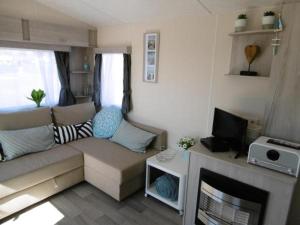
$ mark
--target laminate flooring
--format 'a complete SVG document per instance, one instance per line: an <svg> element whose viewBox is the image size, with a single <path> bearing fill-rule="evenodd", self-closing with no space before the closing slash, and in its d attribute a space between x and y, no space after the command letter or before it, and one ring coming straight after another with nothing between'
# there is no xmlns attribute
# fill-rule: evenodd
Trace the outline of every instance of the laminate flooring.
<svg viewBox="0 0 300 225"><path fill-rule="evenodd" d="M5 225L182 225L182 218L175 209L169 207L155 199L150 197L146 198L144 196L144 191L140 191L121 202L118 202L104 193L86 182L83 182L56 195L16 215L2 224Z"/></svg>

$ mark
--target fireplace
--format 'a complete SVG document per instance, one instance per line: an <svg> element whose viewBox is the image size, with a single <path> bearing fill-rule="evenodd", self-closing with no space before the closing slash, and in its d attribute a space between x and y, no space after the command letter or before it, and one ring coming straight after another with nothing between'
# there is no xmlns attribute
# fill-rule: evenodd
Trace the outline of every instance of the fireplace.
<svg viewBox="0 0 300 225"><path fill-rule="evenodd" d="M248 185L208 170L201 167L200 174L198 196L195 220L195 225L263 225L263 221L268 197L268 192Z"/></svg>

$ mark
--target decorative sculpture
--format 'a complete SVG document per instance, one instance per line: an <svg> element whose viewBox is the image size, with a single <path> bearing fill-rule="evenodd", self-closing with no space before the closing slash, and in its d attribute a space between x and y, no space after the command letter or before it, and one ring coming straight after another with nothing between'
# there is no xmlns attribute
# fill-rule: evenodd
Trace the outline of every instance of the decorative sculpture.
<svg viewBox="0 0 300 225"><path fill-rule="evenodd" d="M258 55L260 51L260 47L256 45L252 44L254 45L250 45L246 46L245 50L245 54L248 62L249 63L248 70L249 71L240 71L240 75L251 76L257 76L258 74L257 72L253 71L250 70L251 65Z"/></svg>

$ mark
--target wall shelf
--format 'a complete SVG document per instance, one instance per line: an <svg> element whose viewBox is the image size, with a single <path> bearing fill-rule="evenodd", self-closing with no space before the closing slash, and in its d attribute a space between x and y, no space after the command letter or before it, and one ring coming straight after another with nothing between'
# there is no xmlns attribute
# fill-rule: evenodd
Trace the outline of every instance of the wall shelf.
<svg viewBox="0 0 300 225"><path fill-rule="evenodd" d="M236 36L251 35L267 34L272 34L280 32L282 32L282 30L274 29L263 29L259 30L254 30L239 32L233 32L228 35L231 36Z"/></svg>
<svg viewBox="0 0 300 225"><path fill-rule="evenodd" d="M82 70L83 71L79 70L74 70L76 71L71 71L72 74L86 74L90 73L90 71L86 71Z"/></svg>
<svg viewBox="0 0 300 225"><path fill-rule="evenodd" d="M253 79L251 78L256 79L268 79L271 77L267 76L263 76L261 75L255 76L251 76L236 74L225 74L225 76L232 77L239 77L248 78Z"/></svg>
<svg viewBox="0 0 300 225"><path fill-rule="evenodd" d="M90 47L73 47L75 46L71 47L70 58L70 84L71 90L75 95L76 101L79 105L81 103L90 102L92 97L87 94L88 93L92 93L93 91L93 83L94 61L94 48ZM85 63L89 64L90 67L88 71L84 69L84 65Z"/></svg>
<svg viewBox="0 0 300 225"><path fill-rule="evenodd" d="M245 47L252 44L258 45L260 49L258 57L255 60L251 65L251 71L255 71L260 75L254 77L262 77L262 78L270 76L272 62L273 60L273 52L271 43L275 35L282 30L267 29L265 30L260 29L256 30L232 33L228 34L232 37L232 46L231 53L230 68L228 74L233 75L239 75L241 70L247 70L249 66L245 54ZM254 79L253 77L249 79Z"/></svg>

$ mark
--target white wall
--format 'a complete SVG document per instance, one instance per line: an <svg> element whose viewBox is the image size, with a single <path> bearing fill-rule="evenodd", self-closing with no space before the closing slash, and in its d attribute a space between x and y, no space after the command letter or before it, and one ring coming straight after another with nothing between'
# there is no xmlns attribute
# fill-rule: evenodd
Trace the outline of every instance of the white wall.
<svg viewBox="0 0 300 225"><path fill-rule="evenodd" d="M229 70L231 52L232 42L232 38L227 34L233 31L233 24L237 13L232 13L234 14L219 15L217 19L217 39L215 49L213 80L212 90L211 90L210 121L212 121L214 107L219 107L243 116L247 118L253 118L262 121L264 115L265 107L269 90L270 80L269 78L259 77L225 76L224 74L228 74ZM248 14L254 14L251 16L260 18L262 10L257 9L247 13ZM250 24L250 29L253 29L258 26ZM256 24L260 22L256 20ZM211 130L210 126L208 130Z"/></svg>
<svg viewBox="0 0 300 225"><path fill-rule="evenodd" d="M170 146L175 147L179 138L186 135L193 136L197 138L209 135L211 131L212 110L216 106L241 114L262 119L264 111L266 98L268 90L269 80L261 78L239 77L229 77L223 75L229 72L230 55L232 39L227 35L232 31L235 18L237 13L230 14L178 18L174 20L157 22L146 24L131 24L123 26L103 27L98 29L98 45L103 46L121 45L126 44L132 46L132 76L133 104L134 108L130 115L132 119L168 130ZM158 84L143 83L143 33L157 29L161 34ZM249 14L260 15L262 10L255 10Z"/></svg>

